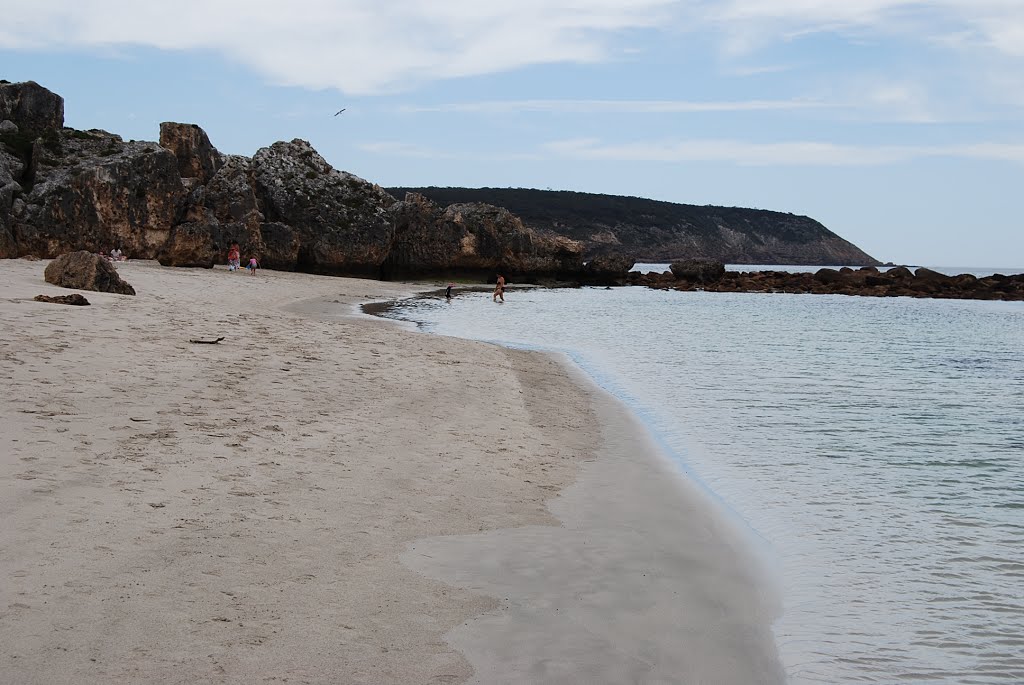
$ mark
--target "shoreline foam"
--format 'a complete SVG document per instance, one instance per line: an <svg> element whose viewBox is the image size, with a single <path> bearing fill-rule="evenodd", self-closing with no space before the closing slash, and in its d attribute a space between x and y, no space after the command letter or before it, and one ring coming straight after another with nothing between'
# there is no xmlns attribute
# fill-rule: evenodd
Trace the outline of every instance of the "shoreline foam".
<svg viewBox="0 0 1024 685"><path fill-rule="evenodd" d="M662 683L785 683L771 625L781 609L779 600L743 530L702 487L688 481L624 405L599 387L580 369L563 362L564 372L588 398L600 438L578 479L547 503L559 525L501 529L465 536L445 536L416 541L402 558L407 564L434 579L503 598L500 607L464 623L447 635L449 641L467 655L475 670L471 683L657 682ZM551 355L527 350L521 355Z"/></svg>

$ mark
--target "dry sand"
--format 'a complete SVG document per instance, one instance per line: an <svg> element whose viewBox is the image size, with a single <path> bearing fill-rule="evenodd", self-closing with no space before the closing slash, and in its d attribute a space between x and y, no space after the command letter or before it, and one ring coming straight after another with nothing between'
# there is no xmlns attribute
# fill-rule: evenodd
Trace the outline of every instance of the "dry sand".
<svg viewBox="0 0 1024 685"><path fill-rule="evenodd" d="M43 282L44 262L0 261L0 681L6 683L569 683L774 683L783 681L770 631L774 603L763 587L742 536L703 494L678 476L621 408L550 356L423 334L353 313L356 303L410 294L416 286L263 271L254 278L243 272L171 269L134 261L118 267L138 297L85 292L90 308L32 302L33 295L70 293ZM221 337L218 345L189 344L188 339Z"/></svg>

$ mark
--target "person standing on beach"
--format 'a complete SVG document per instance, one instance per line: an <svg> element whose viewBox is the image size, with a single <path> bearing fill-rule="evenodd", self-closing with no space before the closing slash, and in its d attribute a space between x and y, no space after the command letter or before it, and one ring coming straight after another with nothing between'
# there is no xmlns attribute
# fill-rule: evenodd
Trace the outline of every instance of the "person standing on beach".
<svg viewBox="0 0 1024 685"><path fill-rule="evenodd" d="M492 300L496 302L499 301L504 302L505 278L499 273L497 277L496 286L492 298Z"/></svg>
<svg viewBox="0 0 1024 685"><path fill-rule="evenodd" d="M445 294L446 300L450 301L452 298L452 290L454 285L453 283L449 283L446 289Z"/></svg>
<svg viewBox="0 0 1024 685"><path fill-rule="evenodd" d="M250 275L254 276L258 267L258 261L254 256L250 258L248 264L248 268L250 272Z"/></svg>
<svg viewBox="0 0 1024 685"><path fill-rule="evenodd" d="M228 254L228 267L229 271L234 271L240 269L240 250L237 242L232 242Z"/></svg>

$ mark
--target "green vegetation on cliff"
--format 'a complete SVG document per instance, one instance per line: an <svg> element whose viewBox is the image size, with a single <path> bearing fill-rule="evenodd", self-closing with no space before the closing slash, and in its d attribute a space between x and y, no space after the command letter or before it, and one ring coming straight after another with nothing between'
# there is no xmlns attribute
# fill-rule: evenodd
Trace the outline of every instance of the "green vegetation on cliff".
<svg viewBox="0 0 1024 685"><path fill-rule="evenodd" d="M681 258L707 258L729 263L767 264L871 265L879 262L810 217L766 210L680 204L634 197L518 188L404 188L388 188L399 199L407 192L417 192L442 205L470 202L481 202L504 207L521 218L525 224L541 231L565 236L584 243L586 257L613 254L630 254L638 261L669 261Z"/></svg>

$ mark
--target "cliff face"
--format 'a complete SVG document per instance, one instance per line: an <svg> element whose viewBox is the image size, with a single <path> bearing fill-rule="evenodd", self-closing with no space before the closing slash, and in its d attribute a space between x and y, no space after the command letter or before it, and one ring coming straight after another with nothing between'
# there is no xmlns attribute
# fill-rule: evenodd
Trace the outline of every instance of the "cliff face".
<svg viewBox="0 0 1024 685"><path fill-rule="evenodd" d="M208 267L225 260L230 243L238 242L244 257L255 256L264 267L343 275L387 276L501 272L519 278L582 274L582 247L568 239L539 236L504 209L478 203L442 208L422 197L400 202L379 186L331 166L305 141L278 142L257 151L252 158L220 154L200 126L171 122L161 123L159 143L129 141L101 130L81 131L63 127L63 99L37 84L0 82L0 258L32 255L50 258L71 251L106 252L116 246L132 258L155 259L166 265Z"/></svg>
<svg viewBox="0 0 1024 685"><path fill-rule="evenodd" d="M526 225L543 233L564 236L583 243L585 259L606 255L627 254L642 262L668 262L682 258L701 258L741 264L875 265L880 262L809 217L763 210L677 204L639 198L559 191L482 188L393 188L394 193L417 192L441 204L460 202L485 202L504 207L520 217Z"/></svg>
<svg viewBox="0 0 1024 685"><path fill-rule="evenodd" d="M420 194L411 193L391 207L391 217L395 230L385 267L389 276L414 276L429 271L445 273L528 275L532 277L572 277L582 272L582 247L579 243L560 237L544 237L524 227L520 219L503 208L482 204L457 204L441 207Z"/></svg>

